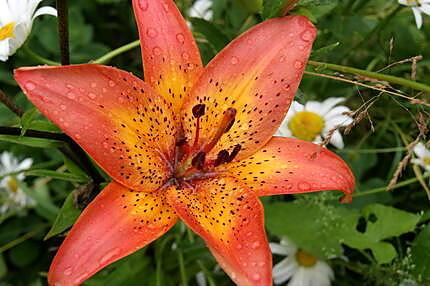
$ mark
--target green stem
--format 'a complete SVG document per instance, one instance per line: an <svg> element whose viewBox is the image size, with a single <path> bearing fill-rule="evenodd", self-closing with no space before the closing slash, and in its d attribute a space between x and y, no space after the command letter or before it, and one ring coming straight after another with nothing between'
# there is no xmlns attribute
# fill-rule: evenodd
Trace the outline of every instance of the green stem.
<svg viewBox="0 0 430 286"><path fill-rule="evenodd" d="M353 196L354 198L361 197L365 196L379 193L384 192L386 192L387 188L388 187L379 187L381 188L377 188L362 192L356 193ZM392 189L394 189L406 186L410 184L414 183L418 181L419 180L415 177L401 182L393 186ZM430 177L430 173L427 173L422 176L423 179Z"/></svg>
<svg viewBox="0 0 430 286"><path fill-rule="evenodd" d="M24 45L23 47L23 51L31 58L35 61L41 64L45 64L53 66L61 65L59 63L45 58L36 53L29 48L28 45Z"/></svg>
<svg viewBox="0 0 430 286"><path fill-rule="evenodd" d="M384 153L391 153L405 151L408 149L404 147L391 147L393 148L389 148L371 149L345 149L337 150L338 153L354 153L363 154Z"/></svg>
<svg viewBox="0 0 430 286"><path fill-rule="evenodd" d="M140 41L138 40L135 41L120 47L116 49L93 61L92 62L92 63L99 64L104 64L108 63L111 59L119 55L135 48L139 46L140 45Z"/></svg>
<svg viewBox="0 0 430 286"><path fill-rule="evenodd" d="M182 251L178 248L177 250L178 254L178 259L180 271L181 279L181 285L183 286L187 286L188 284L187 275L186 273L184 259Z"/></svg>
<svg viewBox="0 0 430 286"><path fill-rule="evenodd" d="M315 61L309 61L308 64L315 67L337 71L344 73L360 75L365 77L388 82L393 84L397 84L417 90L425 92L430 93L430 86L414 81L403 78L398 77L385 74L378 73L346 66Z"/></svg>
<svg viewBox="0 0 430 286"><path fill-rule="evenodd" d="M16 246L33 237L46 228L47 226L48 225L44 224L39 227L31 231L12 241L11 241L0 247L0 254Z"/></svg>

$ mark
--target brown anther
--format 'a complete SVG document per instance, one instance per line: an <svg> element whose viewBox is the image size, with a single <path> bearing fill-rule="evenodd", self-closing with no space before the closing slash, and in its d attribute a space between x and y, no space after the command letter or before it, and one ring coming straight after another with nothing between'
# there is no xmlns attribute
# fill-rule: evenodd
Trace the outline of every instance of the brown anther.
<svg viewBox="0 0 430 286"><path fill-rule="evenodd" d="M180 147L186 144L187 142L187 141L186 137L181 137L183 138L178 138L176 141L176 146L179 147Z"/></svg>
<svg viewBox="0 0 430 286"><path fill-rule="evenodd" d="M226 150L221 150L217 155L217 159L215 161L214 166L216 167L228 161L230 157L230 155L228 151Z"/></svg>
<svg viewBox="0 0 430 286"><path fill-rule="evenodd" d="M204 152L200 152L196 154L192 160L192 166L199 170L202 170L205 162L206 157L206 153Z"/></svg>
<svg viewBox="0 0 430 286"><path fill-rule="evenodd" d="M193 116L196 118L198 118L202 117L205 113L205 105L203 104L199 104L195 105L192 109Z"/></svg>
<svg viewBox="0 0 430 286"><path fill-rule="evenodd" d="M226 162L228 163L234 160L234 159L240 151L241 149L242 148L240 144L236 144L238 145L235 145L230 155L229 156L228 160Z"/></svg>

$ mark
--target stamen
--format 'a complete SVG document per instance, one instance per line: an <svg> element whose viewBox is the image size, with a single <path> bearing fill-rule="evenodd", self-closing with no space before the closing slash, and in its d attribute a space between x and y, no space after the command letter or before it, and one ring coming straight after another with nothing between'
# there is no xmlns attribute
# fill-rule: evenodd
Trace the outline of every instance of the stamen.
<svg viewBox="0 0 430 286"><path fill-rule="evenodd" d="M203 104L196 104L192 109L193 116L196 118L196 132L195 139L193 145L193 149L195 149L198 145L198 143L200 135L200 119L205 113L205 105Z"/></svg>
<svg viewBox="0 0 430 286"><path fill-rule="evenodd" d="M242 148L240 144L236 144L238 145L235 145L230 155L229 156L227 163L228 163L234 160L234 159L237 155L241 149Z"/></svg>
<svg viewBox="0 0 430 286"><path fill-rule="evenodd" d="M202 170L205 162L206 154L205 152L199 152L192 160L192 166L199 170Z"/></svg>
<svg viewBox="0 0 430 286"><path fill-rule="evenodd" d="M220 139L222 135L226 133L230 130L233 125L235 121L235 117L237 112L236 109L232 108L228 108L225 113L223 118L216 132L211 141L206 144L203 148L204 153L209 153Z"/></svg>
<svg viewBox="0 0 430 286"><path fill-rule="evenodd" d="M218 154L214 164L215 168L216 167L228 161L230 157L230 156L227 150L221 150Z"/></svg>

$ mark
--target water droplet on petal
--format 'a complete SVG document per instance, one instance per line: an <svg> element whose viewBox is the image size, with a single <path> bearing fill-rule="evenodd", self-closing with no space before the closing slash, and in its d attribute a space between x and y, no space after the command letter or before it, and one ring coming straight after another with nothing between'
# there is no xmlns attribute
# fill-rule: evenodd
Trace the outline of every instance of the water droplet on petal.
<svg viewBox="0 0 430 286"><path fill-rule="evenodd" d="M66 111L66 106L64 105L60 105L60 109L64 111L65 109Z"/></svg>
<svg viewBox="0 0 430 286"><path fill-rule="evenodd" d="M255 274L253 274L252 279L256 281L259 281L261 279L261 275L257 273Z"/></svg>
<svg viewBox="0 0 430 286"><path fill-rule="evenodd" d="M153 53L155 56L159 56L162 52L160 48L158 47L154 47L153 49Z"/></svg>
<svg viewBox="0 0 430 286"><path fill-rule="evenodd" d="M313 36L313 33L309 30L307 30L303 32L301 37L302 39L303 40L308 42L312 40Z"/></svg>
<svg viewBox="0 0 430 286"><path fill-rule="evenodd" d="M63 275L70 276L72 273L72 267L69 267L65 269L63 273L65 274Z"/></svg>
<svg viewBox="0 0 430 286"><path fill-rule="evenodd" d="M76 98L76 96L73 91L71 91L67 93L67 97L72 100Z"/></svg>
<svg viewBox="0 0 430 286"><path fill-rule="evenodd" d="M261 262L259 262L258 265L259 266L261 267L266 265L267 264L263 261Z"/></svg>
<svg viewBox="0 0 430 286"><path fill-rule="evenodd" d="M88 96L89 98L94 100L96 98L96 94L92 93L89 93Z"/></svg>
<svg viewBox="0 0 430 286"><path fill-rule="evenodd" d="M249 237L252 236L253 233L251 232L249 232L245 235Z"/></svg>
<svg viewBox="0 0 430 286"><path fill-rule="evenodd" d="M120 253L120 248L115 248L104 255L99 261L99 262L102 266L104 264L116 256Z"/></svg>
<svg viewBox="0 0 430 286"><path fill-rule="evenodd" d="M239 59L235 56L234 55L231 59L231 64L234 65L238 64L239 63Z"/></svg>
<svg viewBox="0 0 430 286"><path fill-rule="evenodd" d="M81 138L80 134L75 134L75 138L78 140L81 139Z"/></svg>
<svg viewBox="0 0 430 286"><path fill-rule="evenodd" d="M257 242L254 242L251 246L252 249L256 249L260 246L260 242L256 241Z"/></svg>
<svg viewBox="0 0 430 286"><path fill-rule="evenodd" d="M82 283L83 280L85 280L89 274L86 272L76 278L74 281L74 283L78 285Z"/></svg>
<svg viewBox="0 0 430 286"><path fill-rule="evenodd" d="M35 83L31 81L29 81L25 83L25 88L30 91L34 90L36 87Z"/></svg>
<svg viewBox="0 0 430 286"><path fill-rule="evenodd" d="M189 60L190 57L188 53L187 52L183 52L185 53L182 53L182 58L185 60Z"/></svg>
<svg viewBox="0 0 430 286"><path fill-rule="evenodd" d="M158 32L153 28L148 28L146 33L148 37L153 38L155 38L158 34Z"/></svg>
<svg viewBox="0 0 430 286"><path fill-rule="evenodd" d="M176 36L176 40L177 39L179 43L184 44L185 40L185 38L183 34L182 33L178 33Z"/></svg>
<svg viewBox="0 0 430 286"><path fill-rule="evenodd" d="M287 59L286 58L285 56L281 56L279 61L282 62L283 62Z"/></svg>
<svg viewBox="0 0 430 286"><path fill-rule="evenodd" d="M238 249L242 249L242 245L241 244L237 244L236 247Z"/></svg>
<svg viewBox="0 0 430 286"><path fill-rule="evenodd" d="M110 87L114 87L116 84L113 80L109 80L108 84Z"/></svg>
<svg viewBox="0 0 430 286"><path fill-rule="evenodd" d="M103 146L106 150L109 146L110 145L106 142L103 142Z"/></svg>
<svg viewBox="0 0 430 286"><path fill-rule="evenodd" d="M97 87L97 83L93 82L90 84L91 88L96 88Z"/></svg>
<svg viewBox="0 0 430 286"><path fill-rule="evenodd" d="M140 9L144 11L146 11L147 10L149 5L148 6L148 1L146 0L139 0L138 4Z"/></svg>
<svg viewBox="0 0 430 286"><path fill-rule="evenodd" d="M290 84L284 84L283 87L284 90L288 92L291 88Z"/></svg>
<svg viewBox="0 0 430 286"><path fill-rule="evenodd" d="M309 183L305 182L299 182L298 185L299 190L304 191L309 191L311 189L311 185Z"/></svg>
<svg viewBox="0 0 430 286"><path fill-rule="evenodd" d="M295 61L294 66L296 69L299 69L303 67L303 62L299 61Z"/></svg>

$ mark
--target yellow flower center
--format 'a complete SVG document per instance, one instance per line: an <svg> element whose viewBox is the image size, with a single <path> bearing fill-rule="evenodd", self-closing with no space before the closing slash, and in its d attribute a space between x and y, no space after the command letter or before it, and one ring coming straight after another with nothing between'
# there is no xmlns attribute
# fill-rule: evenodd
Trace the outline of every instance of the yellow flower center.
<svg viewBox="0 0 430 286"><path fill-rule="evenodd" d="M7 180L7 187L8 187L10 191L15 192L13 193L17 192L18 188L18 184L15 178L11 177Z"/></svg>
<svg viewBox="0 0 430 286"><path fill-rule="evenodd" d="M292 133L294 137L304 140L309 141L313 141L316 137L323 130L325 123L323 118L319 115L313 112L306 111L302 111L295 114L291 119L288 126Z"/></svg>
<svg viewBox="0 0 430 286"><path fill-rule="evenodd" d="M0 28L0 41L4 40L8 38L12 38L16 35L14 35L14 31L15 23L13 22L11 22Z"/></svg>
<svg viewBox="0 0 430 286"><path fill-rule="evenodd" d="M296 258L296 260L300 266L306 267L310 267L314 266L317 262L317 258L306 252L302 250L298 250L298 251L295 256Z"/></svg>
<svg viewBox="0 0 430 286"><path fill-rule="evenodd" d="M423 161L426 165L430 165L430 156L426 157L424 157Z"/></svg>

